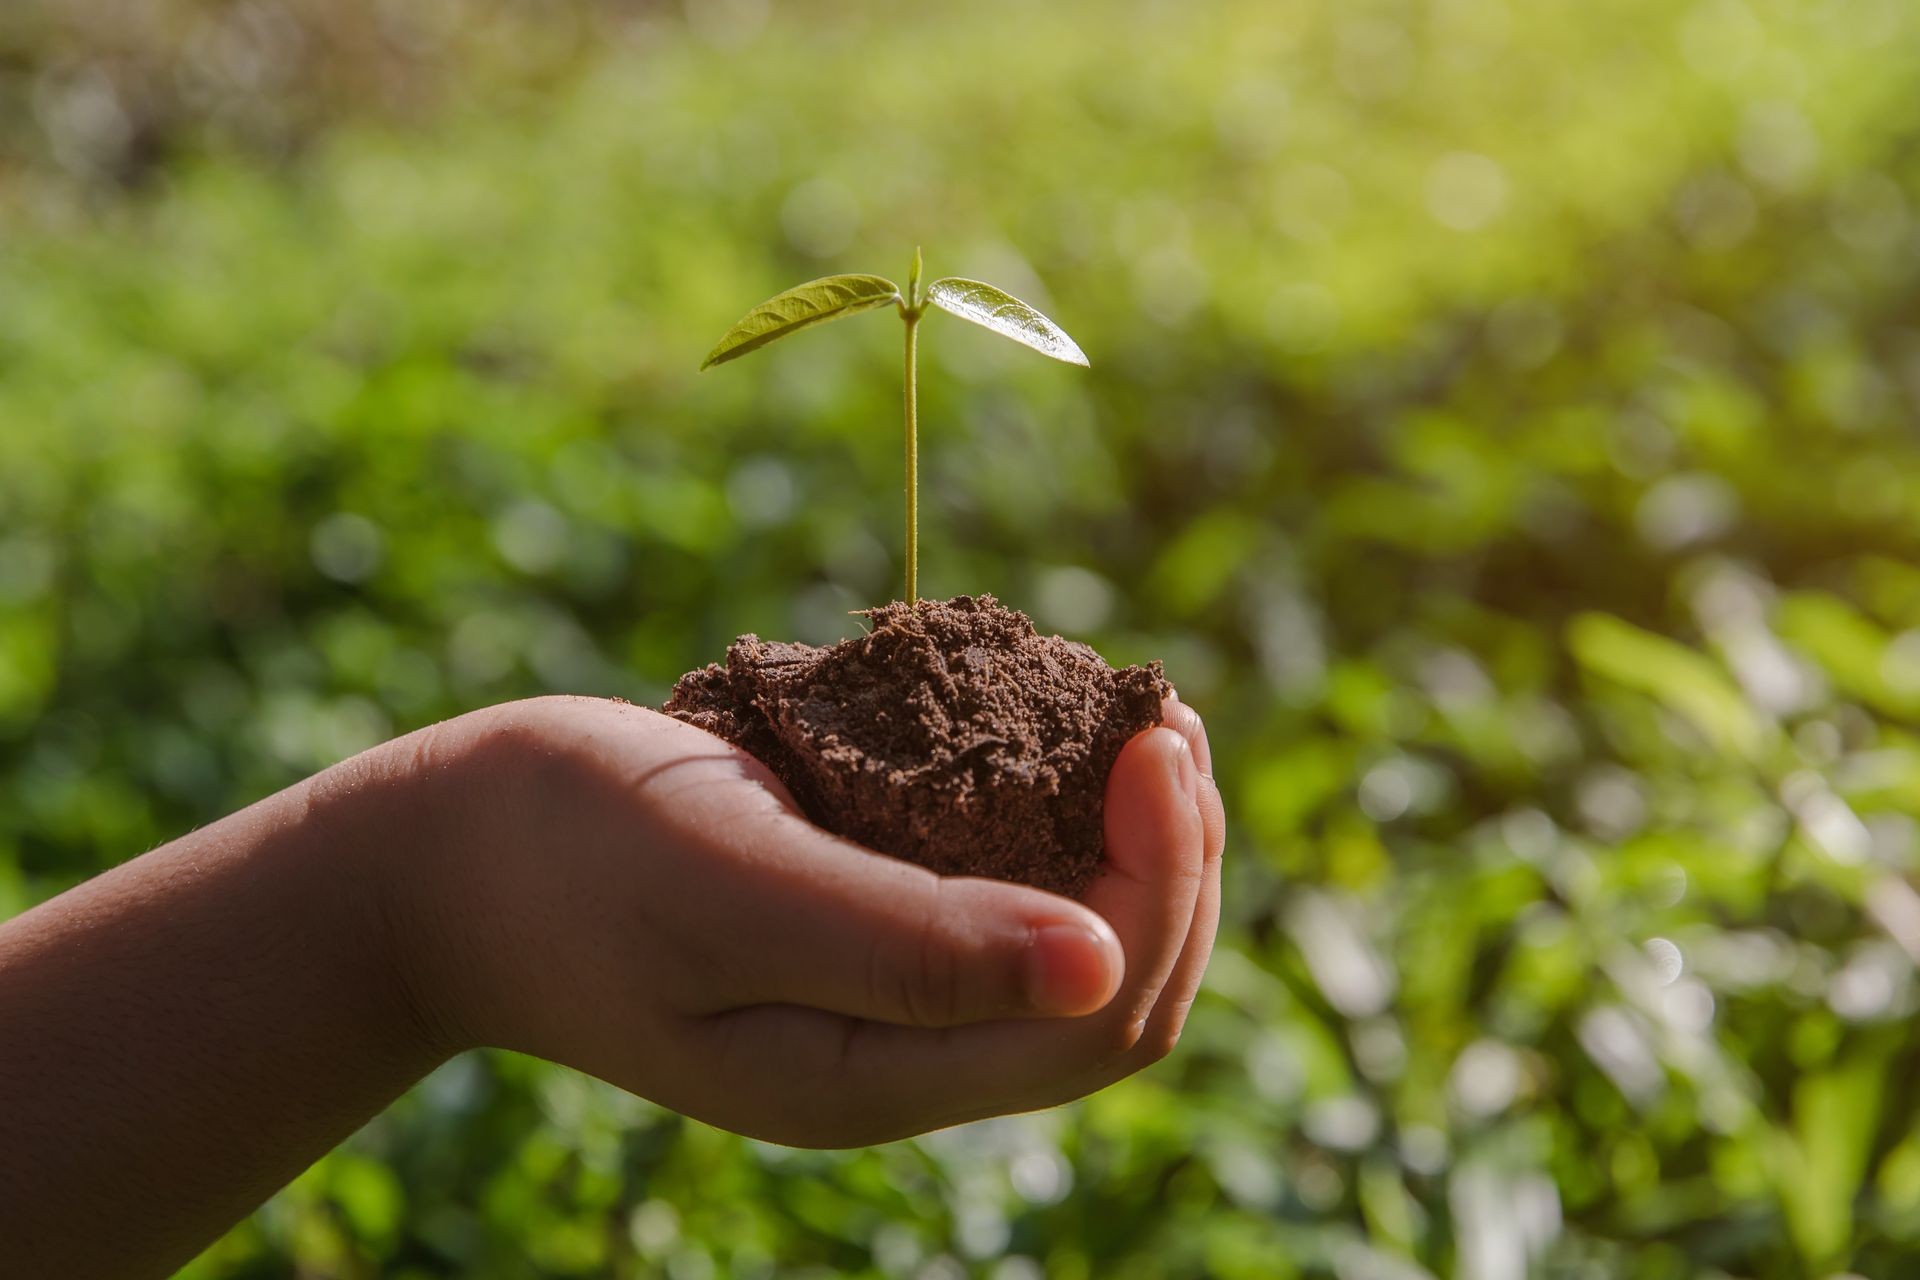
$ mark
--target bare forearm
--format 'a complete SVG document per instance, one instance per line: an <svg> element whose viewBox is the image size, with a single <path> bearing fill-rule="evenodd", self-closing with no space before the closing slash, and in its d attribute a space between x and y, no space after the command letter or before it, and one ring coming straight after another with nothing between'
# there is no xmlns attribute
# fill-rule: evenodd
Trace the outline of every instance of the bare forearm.
<svg viewBox="0 0 1920 1280"><path fill-rule="evenodd" d="M371 1116L445 1055L419 1027L397 965L382 888L387 863L405 856L424 819L402 807L381 780L379 762L362 760L322 775L116 869L0 927L0 1243L22 1274L78 1276L165 1275Z"/></svg>
<svg viewBox="0 0 1920 1280"><path fill-rule="evenodd" d="M0 929L0 1272L69 1277L164 1275L449 1054L474 1043L514 1048L573 1066L696 1117L763 1138L819 1146L858 1145L1080 1096L1167 1053L1200 981L1217 916L1222 814L1197 761L1205 742L1191 713L1128 743L1108 776L1107 873L1080 904L1011 882L943 878L857 847L810 824L763 764L700 730L641 708L597 699L547 698L487 709L387 745L100 878Z"/></svg>

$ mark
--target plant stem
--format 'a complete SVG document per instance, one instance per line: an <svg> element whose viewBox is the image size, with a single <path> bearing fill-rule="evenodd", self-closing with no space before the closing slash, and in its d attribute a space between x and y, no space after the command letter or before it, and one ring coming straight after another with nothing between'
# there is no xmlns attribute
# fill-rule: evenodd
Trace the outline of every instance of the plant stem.
<svg viewBox="0 0 1920 1280"><path fill-rule="evenodd" d="M917 601L917 569L918 547L917 514L918 498L917 392L916 347L918 314L910 311L905 313L904 367L905 437L905 597L910 606Z"/></svg>

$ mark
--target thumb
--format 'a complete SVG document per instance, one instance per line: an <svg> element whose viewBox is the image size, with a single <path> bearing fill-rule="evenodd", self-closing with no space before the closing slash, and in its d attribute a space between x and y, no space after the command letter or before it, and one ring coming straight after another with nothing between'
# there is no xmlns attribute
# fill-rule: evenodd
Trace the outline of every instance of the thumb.
<svg viewBox="0 0 1920 1280"><path fill-rule="evenodd" d="M1116 934L1101 916L1074 901L1023 885L983 878L945 877L831 835L790 811L764 811L741 832L758 850L743 935L760 954L752 968L757 1001L800 1005L876 1021L922 1027L943 1027L999 1018L1071 1016L1089 1013L1108 1003L1118 986L1125 961Z"/></svg>

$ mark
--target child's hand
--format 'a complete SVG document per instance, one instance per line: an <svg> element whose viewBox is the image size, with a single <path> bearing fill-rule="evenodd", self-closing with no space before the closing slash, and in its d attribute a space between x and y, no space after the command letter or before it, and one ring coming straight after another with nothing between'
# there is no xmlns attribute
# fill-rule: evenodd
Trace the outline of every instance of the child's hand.
<svg viewBox="0 0 1920 1280"><path fill-rule="evenodd" d="M764 768L721 740L647 710L590 699L548 698L486 710L382 745L117 867L0 925L0 1128L0 1233L11 1275L167 1274L453 1052L488 1043L566 1062L702 1120L792 1145L859 1145L1074 1098L1138 1069L1172 1047L1201 978L1217 920L1223 818L1197 716L1169 702L1168 725L1135 737L1115 764L1105 797L1108 868L1081 904L997 880L946 879L829 836L803 819Z"/></svg>
<svg viewBox="0 0 1920 1280"><path fill-rule="evenodd" d="M447 835L396 871L393 916L422 1023L441 1051L489 1043L568 1063L688 1115L743 1133L799 1146L854 1146L897 1138L984 1116L1043 1107L1091 1092L1162 1057L1176 1041L1210 953L1218 914L1224 818L1198 716L1171 700L1166 723L1127 744L1107 783L1105 832L1109 865L1080 904L1027 887L986 879L946 878L863 849L813 826L758 761L717 738L646 709L588 698L546 698L490 709L415 736L397 768L432 773Z"/></svg>

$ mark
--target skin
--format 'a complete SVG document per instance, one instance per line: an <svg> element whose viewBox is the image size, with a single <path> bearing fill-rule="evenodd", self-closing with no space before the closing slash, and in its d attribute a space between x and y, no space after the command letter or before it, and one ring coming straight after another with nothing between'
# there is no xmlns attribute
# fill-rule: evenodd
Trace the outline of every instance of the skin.
<svg viewBox="0 0 1920 1280"><path fill-rule="evenodd" d="M1070 1100L1135 1072L1172 1050L1200 982L1217 926L1224 818L1199 717L1170 700L1165 724L1131 740L1110 774L1106 797L1107 868L1080 903L1001 881L940 877L814 828L758 761L708 734L642 708L591 698L544 698L487 709L385 744L94 879L0 926L0 1234L20 1274L86 1277L167 1275L437 1065L469 1047L498 1045L561 1062L718 1127L794 1146L855 1147Z"/></svg>

